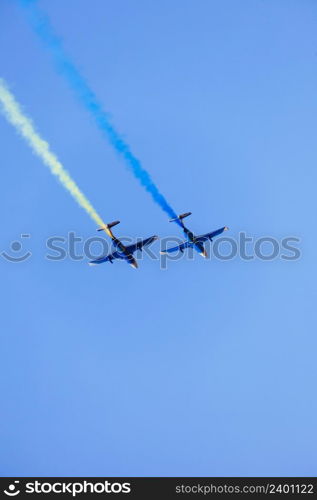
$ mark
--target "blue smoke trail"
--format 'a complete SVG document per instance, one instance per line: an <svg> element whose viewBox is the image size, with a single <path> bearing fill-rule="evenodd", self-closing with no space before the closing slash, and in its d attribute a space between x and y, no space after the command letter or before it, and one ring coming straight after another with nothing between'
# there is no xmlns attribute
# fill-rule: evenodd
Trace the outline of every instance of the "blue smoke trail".
<svg viewBox="0 0 317 500"><path fill-rule="evenodd" d="M26 9L32 26L44 45L52 54L57 67L84 106L92 115L98 127L107 138L118 154L122 156L127 166L145 189L149 192L153 199L170 217L175 218L176 214L165 198L154 183L149 174L142 166L140 162L132 153L129 146L122 138L110 122L108 114L103 109L95 94L91 89L86 81L74 64L64 51L61 41L55 33L47 16L39 9L37 0L18 0L19 4Z"/></svg>

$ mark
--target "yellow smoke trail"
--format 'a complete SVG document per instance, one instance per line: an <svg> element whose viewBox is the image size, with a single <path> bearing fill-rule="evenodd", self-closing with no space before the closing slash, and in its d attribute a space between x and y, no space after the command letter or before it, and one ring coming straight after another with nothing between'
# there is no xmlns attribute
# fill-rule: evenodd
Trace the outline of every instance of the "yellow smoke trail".
<svg viewBox="0 0 317 500"><path fill-rule="evenodd" d="M0 101L2 105L2 110L7 119L24 138L33 151L40 157L42 161L59 180L75 199L78 203L90 216L99 226L106 227L103 221L91 204L57 158L55 154L51 151L48 143L38 135L31 120L23 114L20 106L13 95L8 89L4 81L0 78ZM106 232L110 235L107 228L105 228Z"/></svg>

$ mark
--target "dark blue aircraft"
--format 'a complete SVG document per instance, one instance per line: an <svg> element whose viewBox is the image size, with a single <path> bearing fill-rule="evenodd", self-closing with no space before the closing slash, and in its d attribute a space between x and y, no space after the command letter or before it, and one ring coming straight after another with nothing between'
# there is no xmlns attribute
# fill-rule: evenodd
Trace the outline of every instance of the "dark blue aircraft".
<svg viewBox="0 0 317 500"><path fill-rule="evenodd" d="M176 218L169 221L172 222L177 221L181 226L186 237L187 237L187 241L183 242L181 245L164 250L159 253L164 254L179 251L183 252L186 248L194 248L198 253L205 258L209 257L203 245L204 242L208 240L212 241L213 237L214 237L229 229L226 226L212 232L204 234L205 235L196 236L188 229L184 226L183 219L192 214L189 212L180 215Z"/></svg>
<svg viewBox="0 0 317 500"><path fill-rule="evenodd" d="M108 255L89 262L90 265L94 265L99 264L106 262L112 263L116 259L123 259L134 268L137 268L138 266L137 262L133 256L133 253L137 250L141 250L145 246L149 245L159 237L157 236L152 236L144 240L128 246L126 246L117 238L113 234L111 230L112 227L120 223L120 221L114 221L114 222L107 224L103 227L97 230L100 231L105 231L112 240L116 250L112 253Z"/></svg>

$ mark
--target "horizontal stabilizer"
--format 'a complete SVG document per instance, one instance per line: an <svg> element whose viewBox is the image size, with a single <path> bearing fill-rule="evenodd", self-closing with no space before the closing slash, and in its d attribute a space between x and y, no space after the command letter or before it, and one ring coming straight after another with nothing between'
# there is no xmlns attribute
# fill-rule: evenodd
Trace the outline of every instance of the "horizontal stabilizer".
<svg viewBox="0 0 317 500"><path fill-rule="evenodd" d="M187 213L182 214L177 217L170 220L169 222L173 222L177 220L181 220L186 217L190 216L192 214L191 212L187 212Z"/></svg>
<svg viewBox="0 0 317 500"><path fill-rule="evenodd" d="M99 231L104 231L106 227L107 228L109 229L116 225L120 223L120 221L115 221L110 223L109 223L105 225L106 226L98 229L96 230Z"/></svg>

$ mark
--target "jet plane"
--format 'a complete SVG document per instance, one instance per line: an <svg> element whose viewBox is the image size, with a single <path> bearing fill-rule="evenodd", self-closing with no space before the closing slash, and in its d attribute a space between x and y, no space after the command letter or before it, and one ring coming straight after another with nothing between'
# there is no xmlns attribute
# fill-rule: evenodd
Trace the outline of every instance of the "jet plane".
<svg viewBox="0 0 317 500"><path fill-rule="evenodd" d="M111 238L116 249L114 252L106 256L104 256L90 262L88 263L92 265L100 264L105 262L109 262L112 264L115 259L123 259L134 268L138 268L137 262L133 256L133 253L137 250L142 250L142 247L150 245L154 241L159 238L156 235L152 236L144 240L128 246L126 246L117 238L113 234L111 230L112 227L120 223L120 221L114 221L96 230L99 231L105 231L107 235Z"/></svg>
<svg viewBox="0 0 317 500"><path fill-rule="evenodd" d="M190 248L194 248L198 253L205 258L209 257L203 245L204 242L208 240L212 241L213 237L214 237L229 229L226 226L212 232L204 234L205 235L196 236L187 228L185 226L182 220L192 214L189 212L180 215L169 222L177 222L182 228L187 240L178 246L167 249L160 252L162 254L170 253L178 251L184 252L185 249Z"/></svg>

